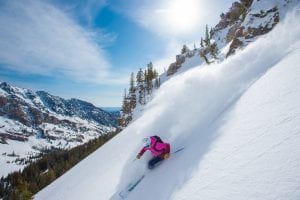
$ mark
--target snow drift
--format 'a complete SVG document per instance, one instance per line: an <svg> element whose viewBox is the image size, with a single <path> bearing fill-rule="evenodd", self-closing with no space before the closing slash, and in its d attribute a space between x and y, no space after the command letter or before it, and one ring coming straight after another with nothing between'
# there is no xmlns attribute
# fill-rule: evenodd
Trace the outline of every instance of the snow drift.
<svg viewBox="0 0 300 200"><path fill-rule="evenodd" d="M163 84L153 100L147 106L142 116L112 140L77 165L56 181L36 195L35 199L110 199L114 193L120 190L138 176L145 173L146 177L129 195L127 199L246 199L300 199L300 180L297 176L300 172L300 124L300 103L298 94L300 93L300 71L298 66L300 55L300 43L299 10L295 10L269 34L262 37L242 51L221 63L207 66L199 66L173 78ZM154 170L148 171L145 167L150 155L146 154L141 160L133 161L141 145L141 138L157 133L162 139L171 143L173 150L185 146L184 151L175 155Z"/></svg>

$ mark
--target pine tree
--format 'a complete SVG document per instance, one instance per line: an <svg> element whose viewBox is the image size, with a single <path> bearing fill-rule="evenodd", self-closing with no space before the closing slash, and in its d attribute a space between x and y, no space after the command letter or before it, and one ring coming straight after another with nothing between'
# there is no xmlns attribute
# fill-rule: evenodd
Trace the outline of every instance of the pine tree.
<svg viewBox="0 0 300 200"><path fill-rule="evenodd" d="M134 73L131 73L130 82L129 94L131 94L135 92L135 84Z"/></svg>
<svg viewBox="0 0 300 200"><path fill-rule="evenodd" d="M153 80L154 80L158 77L158 73L157 72L153 67L153 65L151 61L147 66L147 70L145 72L145 85L147 92L147 93L149 96L152 92L152 90L154 86Z"/></svg>
<svg viewBox="0 0 300 200"><path fill-rule="evenodd" d="M128 124L131 118L131 108L129 95L128 97L127 94L126 89L124 89L124 93L122 105L122 113L119 120L119 126L124 127L126 127Z"/></svg>
<svg viewBox="0 0 300 200"><path fill-rule="evenodd" d="M213 43L211 46L211 54L215 60L216 59L217 59L218 50L217 43Z"/></svg>
<svg viewBox="0 0 300 200"><path fill-rule="evenodd" d="M136 95L135 90L136 92L135 84L135 80L134 73L131 73L130 84L129 92L130 104L130 109L133 110L136 106Z"/></svg>
<svg viewBox="0 0 300 200"><path fill-rule="evenodd" d="M208 30L208 26L206 23L205 37L204 42L206 46L209 46L210 44L210 35Z"/></svg>
<svg viewBox="0 0 300 200"><path fill-rule="evenodd" d="M213 29L211 27L209 34L209 37L211 40L214 34L215 33Z"/></svg>
<svg viewBox="0 0 300 200"><path fill-rule="evenodd" d="M158 76L155 80L155 87L157 90L160 86L160 78Z"/></svg>
<svg viewBox="0 0 300 200"><path fill-rule="evenodd" d="M147 66L147 74L148 78L146 78L150 81L154 79L154 76L153 65L151 61Z"/></svg>
<svg viewBox="0 0 300 200"><path fill-rule="evenodd" d="M144 70L144 79L145 87L144 85L145 89L145 96L147 91L147 94L149 94L149 87L148 89L149 80L148 71L146 70ZM146 102L146 99L145 100Z"/></svg>
<svg viewBox="0 0 300 200"><path fill-rule="evenodd" d="M189 51L189 47L188 49L187 45L184 44L181 51L181 54L184 54L188 52Z"/></svg>
<svg viewBox="0 0 300 200"><path fill-rule="evenodd" d="M145 103L145 89L144 85L145 81L144 74L141 68L140 68L137 74L136 80L137 84L138 98L138 102L142 105L146 104Z"/></svg>
<svg viewBox="0 0 300 200"><path fill-rule="evenodd" d="M127 113L128 112L127 109L126 103L127 105L126 101L127 97L127 93L126 89L124 89L124 93L123 98L122 107L121 111L122 109L122 113Z"/></svg>

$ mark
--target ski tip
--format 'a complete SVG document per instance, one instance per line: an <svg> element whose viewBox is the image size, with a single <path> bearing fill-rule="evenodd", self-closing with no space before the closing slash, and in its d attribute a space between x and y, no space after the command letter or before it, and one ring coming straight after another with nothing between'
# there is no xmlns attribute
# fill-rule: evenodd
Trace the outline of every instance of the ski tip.
<svg viewBox="0 0 300 200"><path fill-rule="evenodd" d="M180 148L171 153L172 154L176 153L183 150L185 148L183 147Z"/></svg>

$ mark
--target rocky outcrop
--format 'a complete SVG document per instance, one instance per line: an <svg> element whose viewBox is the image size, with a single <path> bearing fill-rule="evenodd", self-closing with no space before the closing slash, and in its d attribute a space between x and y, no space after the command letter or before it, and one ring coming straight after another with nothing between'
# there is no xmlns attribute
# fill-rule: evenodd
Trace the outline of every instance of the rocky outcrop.
<svg viewBox="0 0 300 200"><path fill-rule="evenodd" d="M177 72L177 71L185 61L185 56L182 54L178 54L180 55L176 55L176 60L175 62L170 64L167 71L167 76L173 75L173 74Z"/></svg>
<svg viewBox="0 0 300 200"><path fill-rule="evenodd" d="M224 13L226 14L222 13L220 16L220 20L218 24L213 28L214 32L216 32L226 28L240 22L244 20L247 12L252 3L252 1L246 0L247 1L235 2L233 3L228 12Z"/></svg>
<svg viewBox="0 0 300 200"><path fill-rule="evenodd" d="M166 73L167 76L171 76L177 72L190 57L197 56L200 58L198 63L193 60L192 63L199 65L204 62L208 64L221 61L234 54L238 49L242 49L252 42L260 36L268 33L275 27L280 20L281 14L285 13L284 10L292 8L293 4L293 0L272 1L252 0L240 0L233 3L227 12L221 14L219 22L215 27L208 30L208 25L206 26L205 37L201 38L200 47L198 48L194 47L193 51L189 50L185 44L180 54L176 56L176 61L170 64Z"/></svg>
<svg viewBox="0 0 300 200"><path fill-rule="evenodd" d="M232 41L228 52L226 56L227 57L233 54L236 50L237 49L247 45L247 43L251 42L251 40L261 35L263 35L271 31L276 25L279 21L279 12L277 7L276 6L266 10L262 10L261 9L259 13L250 13L248 14L246 24L245 22L237 24L231 28L227 35L227 37L228 41Z"/></svg>

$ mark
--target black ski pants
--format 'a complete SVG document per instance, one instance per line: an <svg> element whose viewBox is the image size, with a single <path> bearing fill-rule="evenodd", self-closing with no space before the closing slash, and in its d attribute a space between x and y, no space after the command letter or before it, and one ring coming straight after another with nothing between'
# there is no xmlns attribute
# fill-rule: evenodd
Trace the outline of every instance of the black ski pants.
<svg viewBox="0 0 300 200"><path fill-rule="evenodd" d="M148 163L148 167L149 169L153 169L158 163L164 160L164 158L158 157L153 157Z"/></svg>

